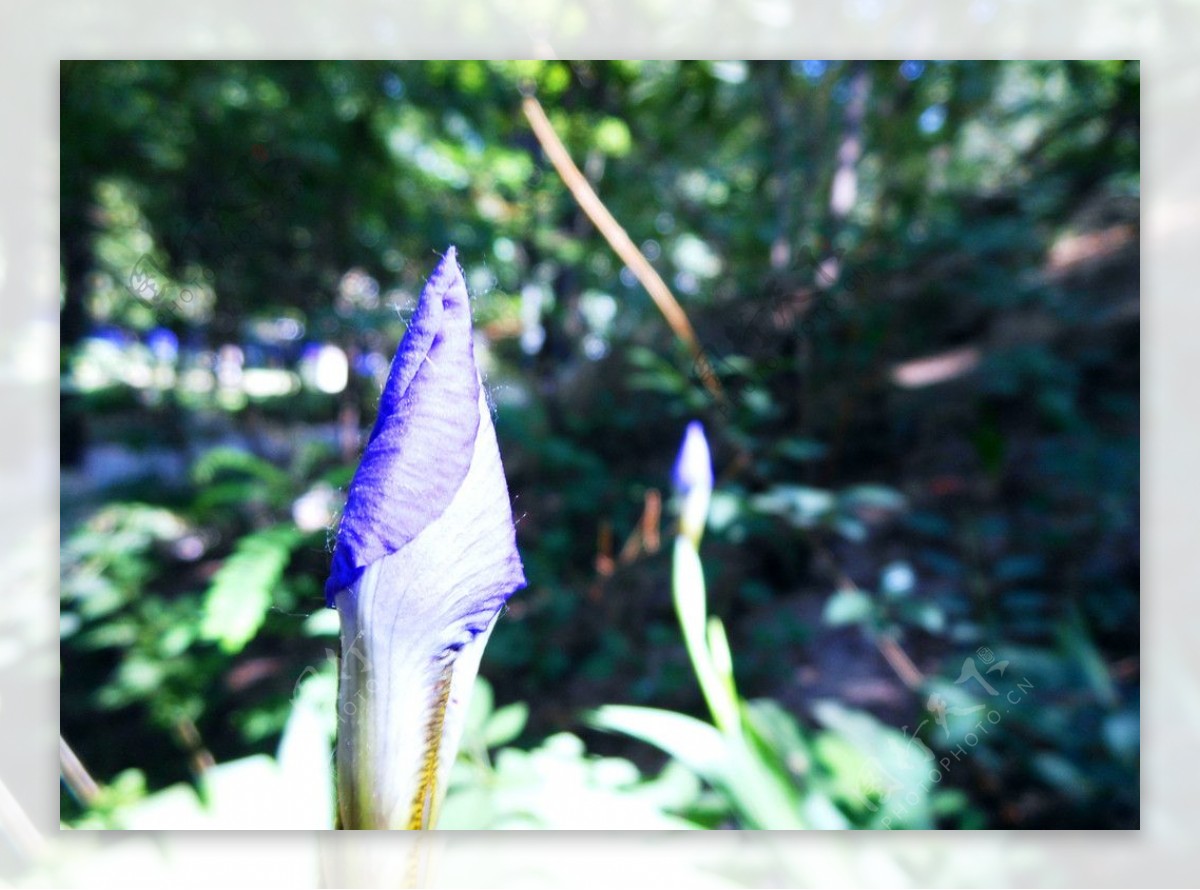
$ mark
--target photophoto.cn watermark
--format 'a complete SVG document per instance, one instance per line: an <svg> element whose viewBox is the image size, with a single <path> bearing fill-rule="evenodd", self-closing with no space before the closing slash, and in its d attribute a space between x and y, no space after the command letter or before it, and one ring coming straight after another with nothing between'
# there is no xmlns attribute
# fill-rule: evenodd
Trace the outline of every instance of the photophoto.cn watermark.
<svg viewBox="0 0 1200 890"><path fill-rule="evenodd" d="M285 158L267 158L264 153L263 157L243 167L244 177L226 184L226 191L233 194L255 195L270 194L271 200L255 200L215 202L205 207L192 222L183 238L182 255L197 257L204 255L206 245L233 240L237 233L251 226L267 226L279 221L281 205L302 191L296 166ZM171 311L179 315L187 315L203 297L214 289L214 275L208 268L200 267L181 280L171 275L148 253L143 253L125 277L124 285L132 295L160 311Z"/></svg>
<svg viewBox="0 0 1200 890"><path fill-rule="evenodd" d="M212 274L206 270L188 282L179 283L172 278L146 253L138 259L125 282L126 287L135 297L161 310L170 310L183 316L202 294L202 289L212 285Z"/></svg>
<svg viewBox="0 0 1200 890"><path fill-rule="evenodd" d="M324 652L326 663L331 662L337 666L340 684L351 681L356 690L354 696L338 701L338 719L352 718L365 706L367 701L376 691L376 679L371 674L371 664L364 650L365 641L361 634L340 653L326 647ZM310 665L305 667L293 685L292 700L293 704L299 701L302 695L302 686L307 679L320 673L321 667L314 665Z"/></svg>
<svg viewBox="0 0 1200 890"><path fill-rule="evenodd" d="M967 760L980 743L999 730L1008 715L1029 703L1034 695L1035 684L1025 676L1013 677L1008 660L997 660L991 648L981 647L964 660L954 685L973 693L972 704L953 704L939 693L931 693L925 704L929 716L911 730L906 726L902 728L904 743L892 738L891 769L877 756L860 774L855 791L857 802L871 813L880 813L879 826L890 830L901 825L907 816L926 801L928 793L939 786L959 764ZM936 735L939 730L948 744L957 737L957 741L940 757L917 736L928 725Z"/></svg>

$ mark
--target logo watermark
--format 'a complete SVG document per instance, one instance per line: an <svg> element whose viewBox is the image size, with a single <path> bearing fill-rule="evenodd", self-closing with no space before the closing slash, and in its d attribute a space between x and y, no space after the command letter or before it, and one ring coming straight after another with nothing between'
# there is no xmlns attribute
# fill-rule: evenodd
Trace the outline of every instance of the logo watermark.
<svg viewBox="0 0 1200 890"><path fill-rule="evenodd" d="M208 203L183 235L180 256L200 257L214 244L223 242L236 243L248 228L267 226L279 222L281 203L300 193L301 185L297 165L284 158L269 158L263 146L257 145L252 149L253 160L238 170L243 176L222 184L222 191L228 194L245 195L247 199ZM182 280L169 275L150 253L144 253L136 261L122 283L135 298L161 311L169 311L179 315L192 315L213 289L216 278L210 269L201 266L192 268ZM256 197L270 193L270 201Z"/></svg>
<svg viewBox="0 0 1200 890"><path fill-rule="evenodd" d="M877 756L858 774L855 791L856 804L877 815L880 828L892 829L902 824L907 817L925 804L929 792L941 784L957 765L965 761L982 741L1001 725L1009 713L1032 698L1034 685L1027 677L1005 678L1009 660L997 661L991 649L981 646L973 655L964 659L956 686L974 683L987 698L983 703L968 705L954 705L936 691L927 698L926 707L931 717L921 721L910 733L908 726L902 728L903 743L893 737L886 765L883 757ZM940 757L918 737L918 732L931 723L941 729L948 745L957 734L958 742ZM1002 678L1009 679L1004 690L996 687Z"/></svg>

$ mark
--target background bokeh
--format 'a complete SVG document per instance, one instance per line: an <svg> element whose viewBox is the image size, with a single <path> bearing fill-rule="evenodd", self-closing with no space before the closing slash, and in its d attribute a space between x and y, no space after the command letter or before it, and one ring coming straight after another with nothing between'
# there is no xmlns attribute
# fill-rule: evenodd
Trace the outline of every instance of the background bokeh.
<svg viewBox="0 0 1200 890"><path fill-rule="evenodd" d="M1135 62L808 62L63 63L61 74L61 732L87 776L62 790L62 821L76 827L306 827L291 796L248 790L318 773L332 718L336 615L320 607L330 535L392 352L437 253L456 243L475 299L478 351L493 401L530 587L512 601L483 658L494 710L479 705L447 816L463 827L573 827L577 818L682 819L703 827L738 827L731 806L654 746L588 727L589 708L630 703L705 716L669 599L670 465L688 419L705 420L719 477L704 548L711 610L725 620L741 693L773 702L791 729L776 739L795 782L860 828L890 813L903 827L1128 828L1139 826L1139 416L1140 66ZM682 303L724 388L715 401L651 300L575 204L520 114L521 91L534 91L586 177ZM901 817L875 781L889 750L912 741L953 762ZM994 696L1010 705L982 730Z"/></svg>

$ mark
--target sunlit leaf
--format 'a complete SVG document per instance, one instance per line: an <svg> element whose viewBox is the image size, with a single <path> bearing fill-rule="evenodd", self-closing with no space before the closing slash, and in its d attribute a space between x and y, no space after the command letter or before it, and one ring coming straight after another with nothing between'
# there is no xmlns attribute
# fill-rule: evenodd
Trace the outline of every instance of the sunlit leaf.
<svg viewBox="0 0 1200 890"><path fill-rule="evenodd" d="M291 525L279 525L243 537L215 575L205 597L200 633L202 638L216 642L227 652L239 652L259 629L272 602L273 593L291 556L292 549L302 538L302 534Z"/></svg>

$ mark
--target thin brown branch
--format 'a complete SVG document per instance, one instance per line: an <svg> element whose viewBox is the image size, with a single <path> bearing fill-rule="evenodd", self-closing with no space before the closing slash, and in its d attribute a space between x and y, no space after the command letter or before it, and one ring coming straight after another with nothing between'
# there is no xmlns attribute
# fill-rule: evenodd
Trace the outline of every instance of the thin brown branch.
<svg viewBox="0 0 1200 890"><path fill-rule="evenodd" d="M656 489L651 488L645 493L641 527L641 536L646 552L651 553L656 553L660 546L660 528L662 509L662 500L660 492Z"/></svg>
<svg viewBox="0 0 1200 890"><path fill-rule="evenodd" d="M724 404L725 398L722 388L687 315L658 273L604 204L571 158L537 99L528 94L522 101L523 111L545 154L581 208L650 295L671 329L692 353L696 369L705 387L719 404Z"/></svg>
<svg viewBox="0 0 1200 890"><path fill-rule="evenodd" d="M894 671L907 688L914 691L920 689L925 680L924 674L919 670L896 640L885 634L875 634L874 641L876 646Z"/></svg>
<svg viewBox="0 0 1200 890"><path fill-rule="evenodd" d="M597 573L605 577L612 575L615 568L615 564L613 556L613 532L611 523L606 520L600 522L597 540L597 553L595 564Z"/></svg>
<svg viewBox="0 0 1200 890"><path fill-rule="evenodd" d="M873 633L869 635L877 648L901 681L909 689L915 691L920 689L926 679L924 675L896 640L886 634L880 633ZM846 573L837 570L838 580L840 588L856 591L861 590Z"/></svg>
<svg viewBox="0 0 1200 890"><path fill-rule="evenodd" d="M90 807L94 805L100 793L99 785L93 778L65 739L60 734L60 771L62 779L77 800L85 807Z"/></svg>
<svg viewBox="0 0 1200 890"><path fill-rule="evenodd" d="M191 767L194 773L199 776L215 765L215 759L204 743L197 726L188 716L180 716L173 727L180 743L187 749Z"/></svg>
<svg viewBox="0 0 1200 890"><path fill-rule="evenodd" d="M625 542L617 558L617 563L621 565L631 564L641 553L652 554L658 551L660 544L661 496L657 489L648 489L644 496L644 509L637 525Z"/></svg>

